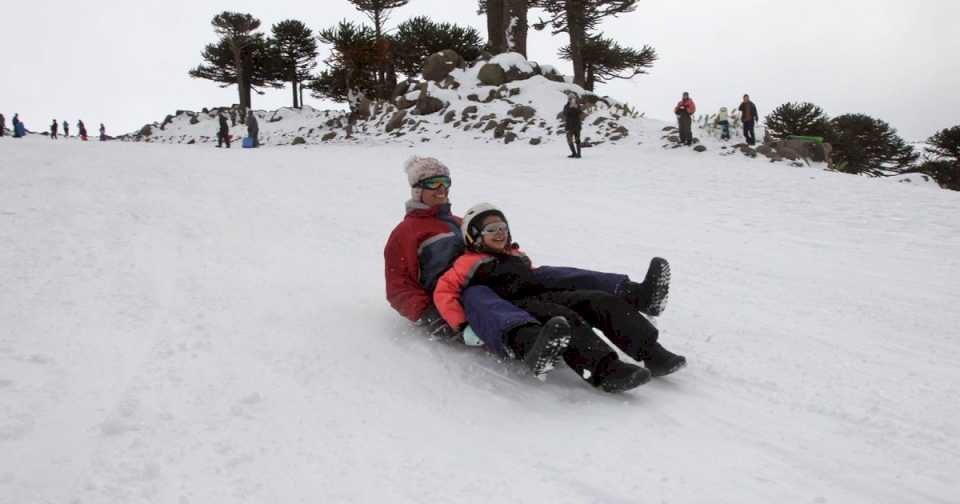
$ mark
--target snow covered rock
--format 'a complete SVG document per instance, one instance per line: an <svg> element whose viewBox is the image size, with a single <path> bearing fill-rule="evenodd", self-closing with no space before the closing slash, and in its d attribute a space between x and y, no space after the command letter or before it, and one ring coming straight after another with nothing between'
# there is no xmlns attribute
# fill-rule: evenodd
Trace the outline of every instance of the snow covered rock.
<svg viewBox="0 0 960 504"><path fill-rule="evenodd" d="M448 49L433 54L427 58L422 71L422 75L425 80L439 83L448 76L455 69L464 65L464 60L457 52Z"/></svg>

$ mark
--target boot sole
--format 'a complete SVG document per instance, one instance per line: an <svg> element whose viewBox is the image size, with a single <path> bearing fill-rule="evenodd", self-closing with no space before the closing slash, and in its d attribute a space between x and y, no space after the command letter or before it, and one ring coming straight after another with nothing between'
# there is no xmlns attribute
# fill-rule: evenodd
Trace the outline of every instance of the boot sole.
<svg viewBox="0 0 960 504"><path fill-rule="evenodd" d="M540 336L530 353L537 356L533 363L526 359L533 375L537 378L543 380L546 374L554 368L561 355L566 349L571 339L572 333L570 326L566 319L562 317L553 317L545 324Z"/></svg>
<svg viewBox="0 0 960 504"><path fill-rule="evenodd" d="M654 279L654 287L649 304L643 312L653 316L659 316L664 310L669 297L669 287L671 279L671 272L669 264L665 259L655 257L651 261L651 265L660 264L660 270Z"/></svg>
<svg viewBox="0 0 960 504"><path fill-rule="evenodd" d="M620 393L637 387L647 383L651 380L652 375L647 369L639 369L630 375L629 379L618 383L609 384L605 383L601 383L599 388L605 392L610 393Z"/></svg>
<svg viewBox="0 0 960 504"><path fill-rule="evenodd" d="M685 357L666 369L654 371L647 367L653 377L660 377L668 375L678 371L683 368L686 367L687 363Z"/></svg>

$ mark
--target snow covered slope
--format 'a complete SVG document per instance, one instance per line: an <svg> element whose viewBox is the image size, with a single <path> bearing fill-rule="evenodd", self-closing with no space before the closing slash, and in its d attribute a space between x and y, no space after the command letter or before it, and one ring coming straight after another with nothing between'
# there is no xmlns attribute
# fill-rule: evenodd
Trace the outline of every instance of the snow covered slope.
<svg viewBox="0 0 960 504"><path fill-rule="evenodd" d="M565 159L562 145L537 149L437 142L413 150L405 145L331 145L248 150L132 143L88 143L2 138L0 147L0 503L526 502L801 503L955 502L960 492L960 370L960 281L960 194L791 166L660 148L658 141L587 150L583 160ZM674 269L671 301L658 323L665 343L690 359L688 369L616 397L597 393L563 367L541 383L481 351L426 340L391 310L384 299L382 247L409 194L400 165L412 153L435 155L452 166L454 210L488 199L507 210L515 237L538 264L571 265L642 275L651 255L668 257Z"/></svg>

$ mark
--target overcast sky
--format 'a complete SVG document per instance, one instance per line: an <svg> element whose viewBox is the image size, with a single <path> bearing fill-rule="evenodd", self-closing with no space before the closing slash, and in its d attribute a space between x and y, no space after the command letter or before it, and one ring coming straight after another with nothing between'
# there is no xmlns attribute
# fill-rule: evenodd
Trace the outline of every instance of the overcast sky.
<svg viewBox="0 0 960 504"><path fill-rule="evenodd" d="M648 75L600 86L597 92L631 103L651 117L672 120L671 109L683 91L689 91L702 112L737 106L743 93L749 93L763 115L786 101L812 101L832 116L858 111L888 121L906 140L922 140L939 130L960 123L960 36L957 32L960 0L805 0L793 3L782 0L640 0L638 11L606 22L601 29L628 46L653 45L661 58ZM103 121L111 134L129 132L177 110L237 103L237 89L189 78L186 71L200 63L203 46L216 40L209 20L224 9L251 13L260 19L265 32L276 22L293 17L317 31L342 19L363 19L346 0L201 1L169 0L163 2L10 0L1 10L3 41L0 47L0 110L9 120L16 111L31 130L42 130L55 118L73 123L80 117L93 129ZM476 0L412 0L409 5L394 12L390 26L417 15L474 26L485 36L485 19L475 14ZM570 65L555 57L566 36L550 36L548 32L530 32L529 58L571 74ZM292 104L288 89L254 97L254 107L268 109ZM307 98L306 104L327 108L331 104Z"/></svg>

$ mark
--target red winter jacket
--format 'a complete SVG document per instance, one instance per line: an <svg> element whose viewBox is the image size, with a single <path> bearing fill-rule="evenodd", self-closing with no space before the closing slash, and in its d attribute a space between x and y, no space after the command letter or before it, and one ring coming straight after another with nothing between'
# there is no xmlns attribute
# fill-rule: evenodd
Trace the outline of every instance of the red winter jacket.
<svg viewBox="0 0 960 504"><path fill-rule="evenodd" d="M403 221L394 228L384 249L386 286L386 295L390 305L402 315L412 321L418 321L432 301L431 295L440 276L465 250L460 228L461 219L451 214L449 204L430 207L411 200L407 204L407 212Z"/></svg>
<svg viewBox="0 0 960 504"><path fill-rule="evenodd" d="M690 115L694 115L696 108L694 101L688 98L680 101L675 108L675 113L679 113L684 110Z"/></svg>

